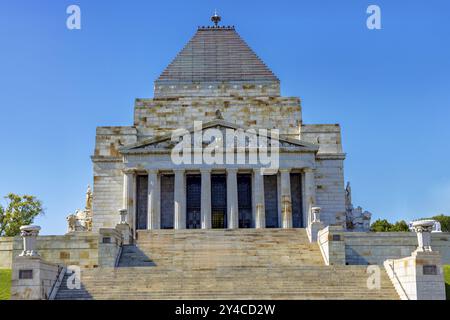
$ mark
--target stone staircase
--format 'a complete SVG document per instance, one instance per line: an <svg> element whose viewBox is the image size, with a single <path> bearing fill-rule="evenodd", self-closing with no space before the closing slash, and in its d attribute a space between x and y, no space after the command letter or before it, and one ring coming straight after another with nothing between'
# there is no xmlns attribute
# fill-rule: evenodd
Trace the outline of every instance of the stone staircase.
<svg viewBox="0 0 450 320"><path fill-rule="evenodd" d="M304 229L283 230L279 229L241 229L237 230L177 230L139 231L136 246L124 246L118 268L109 268L87 269L82 271L82 288L78 290L69 290L64 280L56 299L262 299L395 299L399 298L386 273L382 268L381 290L368 290L366 283L368 277L365 266L325 266L317 244L310 244Z"/></svg>

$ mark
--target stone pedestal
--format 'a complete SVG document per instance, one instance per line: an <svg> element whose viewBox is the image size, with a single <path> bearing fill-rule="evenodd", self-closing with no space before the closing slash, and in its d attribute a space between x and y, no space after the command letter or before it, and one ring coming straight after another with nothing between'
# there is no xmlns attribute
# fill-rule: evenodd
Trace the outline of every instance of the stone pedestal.
<svg viewBox="0 0 450 320"><path fill-rule="evenodd" d="M116 226L116 230L122 235L123 242L121 243L124 245L129 245L133 243L133 239L132 232L130 226L126 223L124 224L119 224Z"/></svg>
<svg viewBox="0 0 450 320"><path fill-rule="evenodd" d="M413 227L418 239L418 246L411 256L402 259L392 260L385 260L384 265L397 291L403 300L446 300L445 284L441 259L441 255L437 252L433 252L431 245L431 234L435 220L422 220L413 222Z"/></svg>
<svg viewBox="0 0 450 320"><path fill-rule="evenodd" d="M312 220L309 225L307 229L307 232L310 242L316 242L318 239L318 232L324 228L323 224L320 220L320 212L321 208L317 207L313 207L312 206L310 215Z"/></svg>
<svg viewBox="0 0 450 320"><path fill-rule="evenodd" d="M115 267L117 261L120 248L123 243L122 232L124 232L125 226L129 228L127 225L118 225L115 229L109 228L101 228L99 231L98 259L98 263L100 267ZM124 226L121 230L119 226Z"/></svg>
<svg viewBox="0 0 450 320"><path fill-rule="evenodd" d="M385 268L391 279L398 293L403 300L446 300L445 284L440 254L436 252L430 252L414 251L412 256L401 259L393 260L386 260L384 264Z"/></svg>
<svg viewBox="0 0 450 320"><path fill-rule="evenodd" d="M54 283L58 280L59 269L58 265L46 262L40 256L19 256L14 260L12 270L11 300L47 300L50 296Z"/></svg>
<svg viewBox="0 0 450 320"><path fill-rule="evenodd" d="M345 241L344 237L345 233L342 226L328 226L318 232L318 242L324 261L326 265L345 265L346 261L345 248Z"/></svg>

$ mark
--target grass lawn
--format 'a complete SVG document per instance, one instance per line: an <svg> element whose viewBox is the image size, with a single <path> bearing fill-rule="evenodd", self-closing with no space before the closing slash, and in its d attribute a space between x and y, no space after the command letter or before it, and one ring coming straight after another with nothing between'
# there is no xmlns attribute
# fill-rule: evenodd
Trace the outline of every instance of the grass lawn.
<svg viewBox="0 0 450 320"><path fill-rule="evenodd" d="M444 271L446 286L446 294L447 300L450 300L450 265L445 265L444 267Z"/></svg>
<svg viewBox="0 0 450 320"><path fill-rule="evenodd" d="M11 275L11 270L1 269L0 270L0 300L9 300L10 298Z"/></svg>

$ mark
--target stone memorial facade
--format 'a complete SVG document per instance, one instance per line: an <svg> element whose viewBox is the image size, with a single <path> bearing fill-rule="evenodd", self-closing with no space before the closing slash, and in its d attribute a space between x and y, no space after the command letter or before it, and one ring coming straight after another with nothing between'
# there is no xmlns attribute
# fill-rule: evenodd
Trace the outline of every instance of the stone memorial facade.
<svg viewBox="0 0 450 320"><path fill-rule="evenodd" d="M283 97L280 93L280 81L242 39L233 27L199 27L193 37L155 82L153 99L136 99L134 111L134 124L128 127L97 127L95 152L92 157L94 173L93 204L93 231L114 227L119 221L118 210L127 209L128 222L134 231L147 229L274 228L307 228L312 221L312 207L321 207L321 222L325 225L346 225L346 193L344 185L343 164L345 157L342 146L340 125L336 124L307 124L302 121L301 100L297 97ZM269 174L261 175L262 165L245 163L206 164L202 162L179 165L172 162L171 153L175 145L172 136L174 131L182 129L193 134L196 121L202 121L200 135L206 135L206 129L221 130L279 130L279 165ZM244 156L249 157L249 148Z"/></svg>

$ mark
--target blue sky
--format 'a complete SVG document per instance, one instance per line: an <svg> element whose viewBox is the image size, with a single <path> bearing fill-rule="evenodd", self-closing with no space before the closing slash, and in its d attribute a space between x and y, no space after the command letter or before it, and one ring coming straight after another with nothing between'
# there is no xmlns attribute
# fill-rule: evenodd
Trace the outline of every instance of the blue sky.
<svg viewBox="0 0 450 320"><path fill-rule="evenodd" d="M36 221L43 229L43 234L63 234L66 229L65 216L83 206L86 186L93 183L90 156L94 150L95 126L132 124L134 98L152 98L153 81L195 32L197 26L209 24L209 16L217 8L225 24L235 25L241 35L282 81L282 95L302 97L304 123L341 123L345 153L345 177L352 182L354 203L374 213L374 218L409 219L450 212L449 126L450 114L450 4L447 0L421 1L348 0L310 1L164 1L42 0L38 1L0 0L0 135L2 139L0 151L0 196L9 192L32 194L43 200L47 213ZM66 27L66 8L72 4L80 5L82 12L82 31L69 31ZM371 31L366 28L366 9L371 4L380 5L382 12L382 30Z"/></svg>

